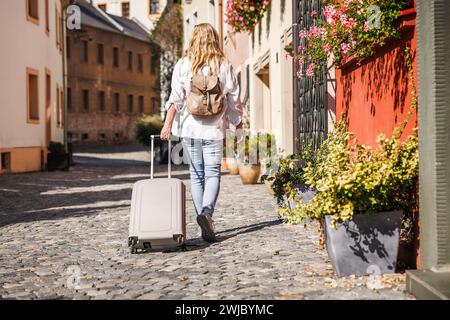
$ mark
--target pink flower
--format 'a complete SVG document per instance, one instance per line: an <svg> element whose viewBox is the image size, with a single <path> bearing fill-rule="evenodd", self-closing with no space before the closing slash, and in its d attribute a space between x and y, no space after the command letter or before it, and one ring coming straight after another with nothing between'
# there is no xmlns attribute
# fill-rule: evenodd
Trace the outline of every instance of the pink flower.
<svg viewBox="0 0 450 320"><path fill-rule="evenodd" d="M308 34L307 31L303 30L302 30L299 35L301 39L302 39L306 38Z"/></svg>
<svg viewBox="0 0 450 320"><path fill-rule="evenodd" d="M327 54L328 53L331 51L331 45L327 43L326 45L325 43L324 50Z"/></svg>
<svg viewBox="0 0 450 320"><path fill-rule="evenodd" d="M327 5L329 6L325 6L325 7L323 10L324 15L327 22L327 23L331 24L334 24L337 20L337 11L335 7L331 5Z"/></svg>
<svg viewBox="0 0 450 320"><path fill-rule="evenodd" d="M341 49L344 54L346 54L350 51L351 47L350 44L344 43L341 44Z"/></svg>
<svg viewBox="0 0 450 320"><path fill-rule="evenodd" d="M314 63L310 63L312 64L309 64L308 69L307 67L306 75L310 77L314 76L315 69L316 65Z"/></svg>
<svg viewBox="0 0 450 320"><path fill-rule="evenodd" d="M317 17L318 14L316 10L313 10L311 13L311 17Z"/></svg>
<svg viewBox="0 0 450 320"><path fill-rule="evenodd" d="M313 26L310 30L310 34L314 37L318 37L321 33L322 32L321 29L315 26Z"/></svg>
<svg viewBox="0 0 450 320"><path fill-rule="evenodd" d="M352 29L356 26L357 22L356 19L352 18L350 18L349 20L348 18L347 25L350 29Z"/></svg>
<svg viewBox="0 0 450 320"><path fill-rule="evenodd" d="M255 11L255 7L253 6L251 6L250 9L250 11Z"/></svg>

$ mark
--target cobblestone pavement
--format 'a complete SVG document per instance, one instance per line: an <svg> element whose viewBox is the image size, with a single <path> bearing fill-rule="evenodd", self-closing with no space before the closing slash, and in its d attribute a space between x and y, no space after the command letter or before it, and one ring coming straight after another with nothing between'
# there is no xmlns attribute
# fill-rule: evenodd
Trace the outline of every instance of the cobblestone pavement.
<svg viewBox="0 0 450 320"><path fill-rule="evenodd" d="M39 173L0 176L0 297L4 299L257 299L411 299L404 291L404 275L383 276L382 288L376 291L369 288L371 277L336 278L325 252L318 250L318 237L313 226L292 226L279 223L272 199L267 195L263 185L243 186L237 176L224 175L215 220L220 242L209 245L200 239L199 230L195 222L192 203L188 200L188 250L184 252L154 253L130 255L127 245L129 210L132 183L148 176L147 154L140 152L128 154L102 152L98 157L93 153L85 153L77 159L79 164L67 172ZM179 167L175 174L189 185L186 167ZM161 175L164 168L158 167L156 171Z"/></svg>

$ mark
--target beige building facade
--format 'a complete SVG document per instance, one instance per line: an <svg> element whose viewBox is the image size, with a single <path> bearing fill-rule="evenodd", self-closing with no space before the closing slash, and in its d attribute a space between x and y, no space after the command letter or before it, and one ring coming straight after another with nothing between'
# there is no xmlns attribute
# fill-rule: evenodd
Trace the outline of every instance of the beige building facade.
<svg viewBox="0 0 450 320"><path fill-rule="evenodd" d="M157 21L167 4L167 0L96 0L92 0L92 4L110 14L134 20L138 22L149 31L153 30Z"/></svg>
<svg viewBox="0 0 450 320"><path fill-rule="evenodd" d="M272 0L269 8L250 36L250 56L249 60L250 68L250 128L255 131L267 131L275 134L278 148L286 155L294 153L294 138L293 81L293 63L291 58L286 56L285 49L292 45L292 1L280 0Z"/></svg>
<svg viewBox="0 0 450 320"><path fill-rule="evenodd" d="M188 46L193 29L197 24L204 23L210 23L218 32L223 40L225 25L223 21L223 13L225 0L183 0L182 3L183 7L184 39L184 43L183 47L185 51Z"/></svg>
<svg viewBox="0 0 450 320"><path fill-rule="evenodd" d="M60 0L2 0L3 8L0 12L0 19L2 27L0 31L0 37L4 46L0 51L0 69L2 73L0 80L0 152L1 156L0 173L15 173L39 171L45 167L48 146L51 141L64 143L64 94L63 71L63 48L64 44L62 22L62 5Z"/></svg>

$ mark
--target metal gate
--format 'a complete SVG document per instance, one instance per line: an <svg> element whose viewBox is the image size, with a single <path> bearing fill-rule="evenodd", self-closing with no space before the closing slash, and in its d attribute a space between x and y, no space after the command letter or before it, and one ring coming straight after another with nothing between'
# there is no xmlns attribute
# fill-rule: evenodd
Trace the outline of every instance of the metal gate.
<svg viewBox="0 0 450 320"><path fill-rule="evenodd" d="M294 134L295 140L294 144L296 153L300 152L311 142L315 151L327 135L328 127L327 86L327 70L314 79L305 76L300 78L297 78L298 64L294 63L294 75L293 79L294 95ZM293 0L293 45L295 54L298 54L298 48L300 44L299 32L312 26L313 20L310 14L314 11L320 15L322 12L322 4L320 0Z"/></svg>

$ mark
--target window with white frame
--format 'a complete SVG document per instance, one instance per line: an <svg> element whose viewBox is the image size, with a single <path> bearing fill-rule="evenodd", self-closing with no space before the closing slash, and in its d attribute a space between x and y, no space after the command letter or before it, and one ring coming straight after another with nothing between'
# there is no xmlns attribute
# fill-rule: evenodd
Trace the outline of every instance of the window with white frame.
<svg viewBox="0 0 450 320"><path fill-rule="evenodd" d="M208 20L211 25L215 27L216 27L216 9L215 0L209 0L208 3Z"/></svg>

